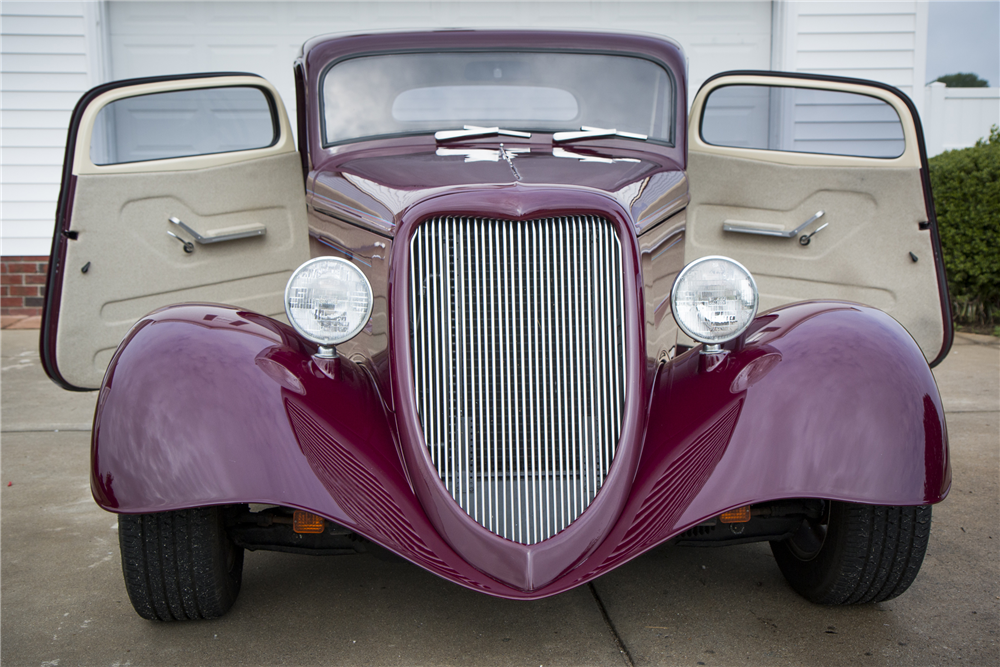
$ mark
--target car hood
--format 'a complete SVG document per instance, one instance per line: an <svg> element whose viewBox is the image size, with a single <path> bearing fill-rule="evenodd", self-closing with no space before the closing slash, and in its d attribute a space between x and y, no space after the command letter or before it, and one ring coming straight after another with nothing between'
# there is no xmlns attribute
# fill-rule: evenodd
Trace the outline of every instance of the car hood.
<svg viewBox="0 0 1000 667"><path fill-rule="evenodd" d="M520 186L534 188L577 189L603 193L622 205L639 229L687 202L687 186L682 168L664 155L630 148L540 144L505 144L487 143L382 147L334 156L313 172L309 185L310 204L317 210L392 234L405 211L426 200L450 192Z"/></svg>

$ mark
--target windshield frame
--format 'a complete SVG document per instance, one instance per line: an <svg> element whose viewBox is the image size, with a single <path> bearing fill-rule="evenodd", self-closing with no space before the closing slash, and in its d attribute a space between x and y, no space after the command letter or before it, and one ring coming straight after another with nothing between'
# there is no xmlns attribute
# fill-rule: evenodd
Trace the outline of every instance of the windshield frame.
<svg viewBox="0 0 1000 667"><path fill-rule="evenodd" d="M334 66L349 60L376 56L457 53L527 53L595 55L634 58L649 61L666 72L670 95L669 105L671 109L668 139L648 138L643 142L670 148L677 147L677 123L678 85L672 68L662 60L645 53L608 49L556 48L534 47L463 47L455 46L443 48L424 48L390 49L353 53L331 60L321 70L317 79L316 90L318 101L320 147L326 149L367 141L434 135L434 130L424 129L411 131L369 135L330 142L327 137L324 85L327 75ZM565 128L530 128L529 132L547 134L565 130ZM454 129L441 127L436 129Z"/></svg>

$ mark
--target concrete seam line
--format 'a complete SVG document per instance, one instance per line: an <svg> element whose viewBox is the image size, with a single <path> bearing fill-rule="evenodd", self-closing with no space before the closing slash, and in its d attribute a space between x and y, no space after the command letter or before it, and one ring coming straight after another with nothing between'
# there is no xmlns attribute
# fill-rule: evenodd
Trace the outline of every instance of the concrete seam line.
<svg viewBox="0 0 1000 667"><path fill-rule="evenodd" d="M91 424L82 425L78 424L54 425L43 424L41 425L22 425L6 426L0 429L0 433L24 433L47 432L91 432Z"/></svg>
<svg viewBox="0 0 1000 667"><path fill-rule="evenodd" d="M600 612L605 622L611 633L614 642L622 657L626 667L634 667L634 663L628 650L621 638L604 605L593 583L591 581L588 586Z"/></svg>
<svg viewBox="0 0 1000 667"><path fill-rule="evenodd" d="M996 347L1000 346L1000 342L994 341L981 341L965 337L961 337L963 341L967 344L975 345L985 347Z"/></svg>

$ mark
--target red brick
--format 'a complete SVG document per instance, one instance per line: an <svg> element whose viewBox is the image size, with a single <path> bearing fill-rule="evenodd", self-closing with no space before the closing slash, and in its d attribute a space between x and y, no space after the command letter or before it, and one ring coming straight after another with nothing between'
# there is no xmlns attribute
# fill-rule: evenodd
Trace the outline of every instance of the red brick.
<svg viewBox="0 0 1000 667"><path fill-rule="evenodd" d="M9 308L19 308L23 306L23 299L20 297L0 297L0 307Z"/></svg>
<svg viewBox="0 0 1000 667"><path fill-rule="evenodd" d="M33 307L31 308L22 307L18 308L12 308L8 314L13 315L21 315L30 317L40 315L42 314L42 308L37 308Z"/></svg>
<svg viewBox="0 0 1000 667"><path fill-rule="evenodd" d="M13 285L10 288L10 296L37 297L39 293L38 290L39 290L38 286L32 285L29 286Z"/></svg>
<svg viewBox="0 0 1000 667"><path fill-rule="evenodd" d="M0 276L0 285L22 285L24 281L23 279L23 275L19 274L5 274Z"/></svg>
<svg viewBox="0 0 1000 667"><path fill-rule="evenodd" d="M0 286L0 296L5 296L3 297L9 296L8 291L8 286L4 285L5 286Z"/></svg>
<svg viewBox="0 0 1000 667"><path fill-rule="evenodd" d="M35 285L45 285L47 281L47 275L43 273L39 274L24 274L24 284Z"/></svg>
<svg viewBox="0 0 1000 667"><path fill-rule="evenodd" d="M0 262L0 274L4 274L7 273L7 266L6 262Z"/></svg>
<svg viewBox="0 0 1000 667"><path fill-rule="evenodd" d="M17 273L26 274L24 273L32 274L37 273L37 264L34 263L12 262L7 264L9 274L10 273Z"/></svg>

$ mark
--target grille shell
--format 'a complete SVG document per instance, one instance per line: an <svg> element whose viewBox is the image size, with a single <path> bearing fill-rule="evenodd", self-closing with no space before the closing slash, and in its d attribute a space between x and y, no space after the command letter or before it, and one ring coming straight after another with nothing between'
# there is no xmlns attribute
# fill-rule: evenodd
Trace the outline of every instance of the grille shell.
<svg viewBox="0 0 1000 667"><path fill-rule="evenodd" d="M430 458L448 492L470 517L496 534L523 544L533 544L555 535L578 517L596 496L608 473L620 436L626 389L626 352L621 245L612 223L598 216L571 216L522 221L446 216L427 220L418 227L410 243L410 339L417 412Z"/></svg>

